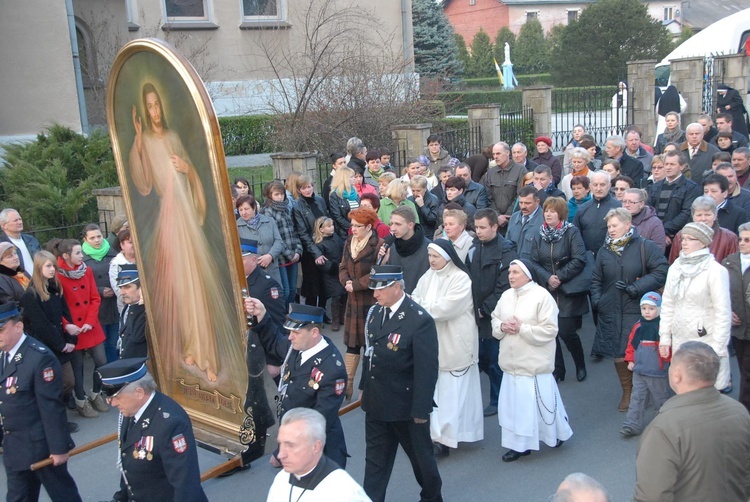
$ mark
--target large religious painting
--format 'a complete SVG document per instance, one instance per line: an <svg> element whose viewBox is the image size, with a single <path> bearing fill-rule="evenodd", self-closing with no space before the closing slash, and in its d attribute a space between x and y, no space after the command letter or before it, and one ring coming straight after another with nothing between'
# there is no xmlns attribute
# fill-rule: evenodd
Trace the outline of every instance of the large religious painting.
<svg viewBox="0 0 750 502"><path fill-rule="evenodd" d="M115 59L108 84L107 116L120 182L134 240L148 316L151 360L161 390L179 402L188 412L195 423L221 434L237 437L246 416L244 406L248 379L244 348L245 318L242 308L242 291L244 280L224 154L217 119L203 82L188 61L167 43L154 39L142 39L127 43Z"/></svg>

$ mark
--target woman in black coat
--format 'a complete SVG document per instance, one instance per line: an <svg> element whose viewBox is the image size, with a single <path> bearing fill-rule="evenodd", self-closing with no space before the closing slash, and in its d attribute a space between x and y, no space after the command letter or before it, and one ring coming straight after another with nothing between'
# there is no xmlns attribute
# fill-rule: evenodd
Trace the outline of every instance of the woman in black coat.
<svg viewBox="0 0 750 502"><path fill-rule="evenodd" d="M77 342L79 328L73 324L66 322L72 318L63 294L62 287L58 278L58 270L57 259L50 253L46 251L39 251L34 258L34 266L32 282L26 290L20 300L25 331L51 349L59 361L62 367L63 392L65 396L71 394L75 381L73 371L70 363L71 355Z"/></svg>
<svg viewBox="0 0 750 502"><path fill-rule="evenodd" d="M591 286L591 301L594 309L598 310L598 320L592 355L613 358L622 387L623 393L618 409L623 412L628 410L632 385L631 374L624 359L629 334L633 326L640 318L640 299L645 293L662 288L666 281L668 263L661 249L654 242L640 237L632 222L630 212L623 208L616 208L609 211L605 218L607 222L607 236L604 244L597 254Z"/></svg>
<svg viewBox="0 0 750 502"><path fill-rule="evenodd" d="M297 185L300 195L295 202L292 216L295 228L302 243L304 251L300 261L301 265L303 281L300 291L301 296L305 298L305 305L324 306L324 301L318 265L322 265L325 261L322 251L314 242L314 231L316 219L327 215L326 205L322 197L315 195L310 177L303 175L297 179Z"/></svg>
<svg viewBox="0 0 750 502"><path fill-rule="evenodd" d="M535 237L532 244L531 258L535 266L535 271L540 278L540 283L545 285L555 299L559 308L558 321L559 330L556 339L555 369L553 373L558 381L564 380L566 372L559 339L562 339L572 356L576 367L576 379L583 382L587 375L583 350L580 338L577 331L582 325L582 316L588 312L588 301L586 293L567 296L559 290L560 285L569 281L582 272L585 266L585 246L578 228L567 222L568 214L567 201L558 197L549 197L543 204L544 223Z"/></svg>
<svg viewBox="0 0 750 502"><path fill-rule="evenodd" d="M17 252L17 248L12 243L4 242L0 244L0 305L12 301L18 303L23 295L30 281L30 276L23 269L20 258Z"/></svg>
<svg viewBox="0 0 750 502"><path fill-rule="evenodd" d="M743 100L738 91L724 84L718 86L717 108L717 112L728 113L732 114L732 130L748 136L747 122L745 116L746 111Z"/></svg>

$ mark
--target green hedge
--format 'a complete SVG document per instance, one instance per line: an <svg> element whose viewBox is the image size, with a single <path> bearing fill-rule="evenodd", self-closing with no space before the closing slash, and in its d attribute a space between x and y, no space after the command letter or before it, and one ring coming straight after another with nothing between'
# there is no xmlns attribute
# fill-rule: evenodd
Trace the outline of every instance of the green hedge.
<svg viewBox="0 0 750 502"><path fill-rule="evenodd" d="M449 92L439 93L438 97L445 103L447 114L458 114L467 115L468 106L482 104L499 104L502 111L513 111L520 110L522 105L522 95L521 91L496 91L475 91Z"/></svg>
<svg viewBox="0 0 750 502"><path fill-rule="evenodd" d="M273 131L273 117L266 115L251 115L247 116L221 117L219 121L226 156L247 155L265 153L270 153L274 151L270 136Z"/></svg>
<svg viewBox="0 0 750 502"><path fill-rule="evenodd" d="M552 78L550 74L534 74L532 75L516 75L516 78L520 87L534 86L539 85L552 85ZM500 88L499 79L496 76L492 77L462 79L461 84L464 88L479 87L487 87Z"/></svg>

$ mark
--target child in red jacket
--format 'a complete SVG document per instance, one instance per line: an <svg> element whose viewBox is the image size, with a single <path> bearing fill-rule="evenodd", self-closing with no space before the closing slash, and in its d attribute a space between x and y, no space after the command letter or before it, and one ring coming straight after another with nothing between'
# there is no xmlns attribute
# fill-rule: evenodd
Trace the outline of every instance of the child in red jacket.
<svg viewBox="0 0 750 502"><path fill-rule="evenodd" d="M639 435L644 427L644 414L647 401L650 394L658 411L671 394L668 376L669 361L661 358L659 354L659 331L661 296L655 292L648 292L640 300L641 318L632 328L626 350L625 359L628 363L628 369L633 372L633 385L628 413L620 431L622 435L627 437Z"/></svg>

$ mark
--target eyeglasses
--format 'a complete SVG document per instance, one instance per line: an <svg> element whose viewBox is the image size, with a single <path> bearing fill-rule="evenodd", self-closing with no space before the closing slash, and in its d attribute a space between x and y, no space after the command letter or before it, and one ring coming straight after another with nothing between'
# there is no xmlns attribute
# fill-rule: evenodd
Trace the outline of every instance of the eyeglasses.
<svg viewBox="0 0 750 502"><path fill-rule="evenodd" d="M643 203L645 201L637 201L623 200L622 203L622 205L635 205Z"/></svg>

